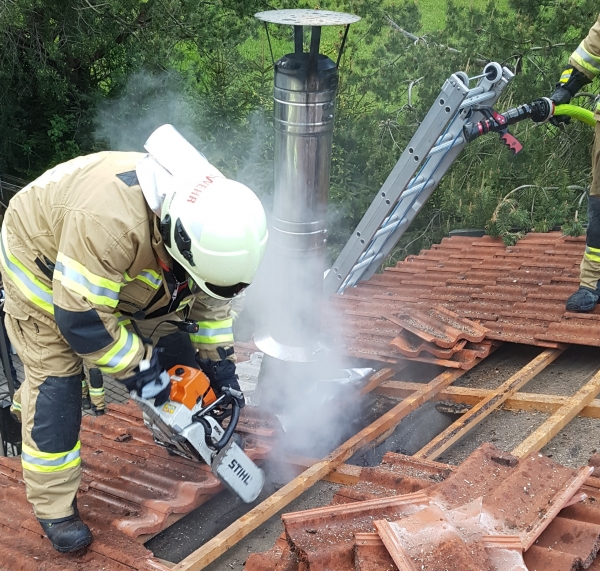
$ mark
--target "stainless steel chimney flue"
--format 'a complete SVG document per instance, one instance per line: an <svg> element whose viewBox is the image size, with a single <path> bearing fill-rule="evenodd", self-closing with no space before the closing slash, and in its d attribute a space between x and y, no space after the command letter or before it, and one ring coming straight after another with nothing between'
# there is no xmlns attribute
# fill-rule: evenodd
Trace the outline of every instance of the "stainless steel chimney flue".
<svg viewBox="0 0 600 571"><path fill-rule="evenodd" d="M322 26L345 25L344 42L349 24L360 20L358 16L328 11L299 9L262 12L255 15L264 22L293 25L295 51L284 56L274 63L274 123L275 129L274 152L274 194L270 242L266 260L271 269L269 314L266 330L255 336L255 343L267 356L263 361L263 369L276 367L286 376L291 375L291 368L278 366L284 363L314 363L328 354L328 349L321 336L321 320L323 277L326 266L326 229L335 103L338 81L338 63L319 53ZM312 27L309 51L304 51L304 26Z"/></svg>

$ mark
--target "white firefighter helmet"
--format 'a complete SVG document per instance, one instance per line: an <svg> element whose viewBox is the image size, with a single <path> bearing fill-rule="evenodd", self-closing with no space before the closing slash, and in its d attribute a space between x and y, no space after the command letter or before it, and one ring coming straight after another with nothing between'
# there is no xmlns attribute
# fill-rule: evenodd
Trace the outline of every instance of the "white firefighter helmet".
<svg viewBox="0 0 600 571"><path fill-rule="evenodd" d="M139 162L136 169L142 190L150 206L161 217L161 231L168 253L184 268L195 283L211 297L224 300L232 298L253 281L264 253L268 236L265 211L258 197L246 186L225 177L170 125L163 125L151 135L144 148L150 153Z"/></svg>

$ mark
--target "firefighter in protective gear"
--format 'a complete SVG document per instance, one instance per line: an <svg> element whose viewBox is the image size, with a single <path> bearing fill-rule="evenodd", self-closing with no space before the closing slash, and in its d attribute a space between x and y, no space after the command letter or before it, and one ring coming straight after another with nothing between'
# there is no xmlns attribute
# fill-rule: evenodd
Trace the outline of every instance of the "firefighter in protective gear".
<svg viewBox="0 0 600 571"><path fill-rule="evenodd" d="M600 122L600 103L595 110L596 125L595 130L595 140L592 156L593 177L590 189L588 205L588 225L586 239L586 250L580 266L580 286L577 292L570 296L566 303L566 310L577 312L588 312L594 308L600 298L600 291L598 287L598 282L600 278ZM557 105L566 104L586 85L590 83L600 73L600 15L586 37L570 57L568 65L562 74L560 80L550 98ZM553 122L566 122L564 117L556 116Z"/></svg>
<svg viewBox="0 0 600 571"><path fill-rule="evenodd" d="M131 152L103 152L77 158L52 168L14 196L7 209L0 242L0 265L6 293L6 327L25 368L25 382L14 397L21 410L23 446L22 463L27 495L36 516L56 550L67 553L89 545L93 537L77 512L76 495L80 481L80 458L81 384L83 363L113 377L145 398L163 398L168 395L170 383L162 353L145 344L135 330L161 343L175 335L183 335L194 357L210 370L227 371L228 379L218 379L222 386L237 385L230 309L232 299L253 281L267 242L266 212L255 194L242 184L227 179L170 125L163 125L151 135L145 146L147 154ZM189 333L164 322L168 319L178 324L196 322L197 330ZM170 347L183 345L179 340ZM231 366L222 366L225 358Z"/></svg>

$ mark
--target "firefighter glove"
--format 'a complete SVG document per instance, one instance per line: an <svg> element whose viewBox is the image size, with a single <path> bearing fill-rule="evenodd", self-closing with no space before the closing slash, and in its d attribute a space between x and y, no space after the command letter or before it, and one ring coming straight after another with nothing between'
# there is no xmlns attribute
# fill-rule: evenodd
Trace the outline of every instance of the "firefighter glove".
<svg viewBox="0 0 600 571"><path fill-rule="evenodd" d="M561 105L568 104L571 100L583 87L591 82L589 78L578 70L572 67L570 67L564 70L558 83L556 84L554 92L550 95L550 99L557 105ZM570 117L558 115L549 120L553 125L557 126L562 123L566 124L570 122Z"/></svg>
<svg viewBox="0 0 600 571"><path fill-rule="evenodd" d="M169 374L160 366L158 358L158 351L154 350L150 360L144 359L139 364L134 375L122 381L130 392L135 391L142 399L150 399L154 398L154 405L159 406L169 399L171 384Z"/></svg>
<svg viewBox="0 0 600 571"><path fill-rule="evenodd" d="M227 395L226 402L230 402L232 398L236 399L242 408L245 403L244 396L240 388L236 367L234 362L228 359L234 352L233 348L225 349L219 346L217 350L221 359L217 361L209 359L198 359L199 366L209 379L212 387L220 396L223 394Z"/></svg>

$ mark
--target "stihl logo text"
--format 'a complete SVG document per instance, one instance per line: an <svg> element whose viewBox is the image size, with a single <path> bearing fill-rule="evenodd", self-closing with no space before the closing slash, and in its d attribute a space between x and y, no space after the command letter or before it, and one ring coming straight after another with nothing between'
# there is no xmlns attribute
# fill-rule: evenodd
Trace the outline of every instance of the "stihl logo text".
<svg viewBox="0 0 600 571"><path fill-rule="evenodd" d="M239 464L234 458L228 466L229 469L233 470L234 474L238 476L245 485L247 485L250 478L250 474L246 472L240 464Z"/></svg>
<svg viewBox="0 0 600 571"><path fill-rule="evenodd" d="M195 203L198 197L203 190L208 187L208 185L213 183L215 176L207 175L205 179L202 182L198 183L190 193L188 197L187 202L191 203Z"/></svg>

